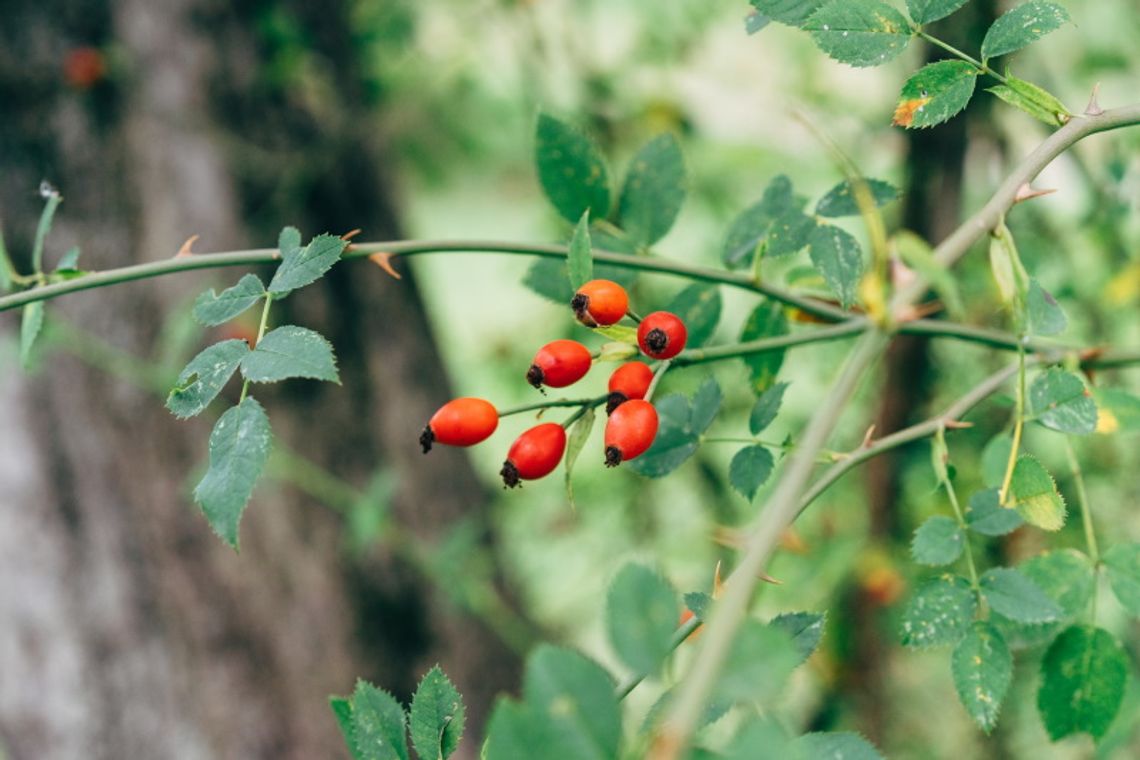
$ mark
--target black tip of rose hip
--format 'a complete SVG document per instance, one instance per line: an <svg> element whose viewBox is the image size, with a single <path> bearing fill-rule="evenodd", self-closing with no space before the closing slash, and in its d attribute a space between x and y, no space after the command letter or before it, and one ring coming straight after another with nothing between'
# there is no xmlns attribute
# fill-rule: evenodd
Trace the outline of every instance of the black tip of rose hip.
<svg viewBox="0 0 1140 760"><path fill-rule="evenodd" d="M504 463L500 471L505 487L509 488L513 488L520 485L520 479L518 471L515 465L507 459Z"/></svg>
<svg viewBox="0 0 1140 760"><path fill-rule="evenodd" d="M529 384L540 390L544 379L544 374L542 369L538 365L532 364L526 374L526 378Z"/></svg>
<svg viewBox="0 0 1140 760"><path fill-rule="evenodd" d="M597 324L588 311L589 297L578 292L571 300L571 307L574 312L577 319L587 326L596 328Z"/></svg>
<svg viewBox="0 0 1140 760"><path fill-rule="evenodd" d="M424 454L429 452L435 439L434 434L430 427L426 425L419 438L419 443L421 444Z"/></svg>
<svg viewBox="0 0 1140 760"><path fill-rule="evenodd" d="M622 455L616 446L608 446L605 451L605 465L608 467L616 467L622 462Z"/></svg>
<svg viewBox="0 0 1140 760"><path fill-rule="evenodd" d="M616 391L610 393L607 398L606 407L606 414L608 415L612 414L615 409L629 399L624 393Z"/></svg>
<svg viewBox="0 0 1140 760"><path fill-rule="evenodd" d="M654 328L647 333L645 340L647 346L655 353L660 353L667 347L668 339L664 331L659 328Z"/></svg>

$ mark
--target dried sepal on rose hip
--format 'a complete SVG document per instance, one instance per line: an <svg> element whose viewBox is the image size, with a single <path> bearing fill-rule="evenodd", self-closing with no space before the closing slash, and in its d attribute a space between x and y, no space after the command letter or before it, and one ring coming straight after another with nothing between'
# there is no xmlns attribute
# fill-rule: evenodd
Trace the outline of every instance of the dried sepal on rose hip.
<svg viewBox="0 0 1140 760"><path fill-rule="evenodd" d="M682 320L674 314L662 310L648 315L640 322L637 333L639 346L644 354L652 358L662 360L669 359L677 355L684 349L687 338L687 330Z"/></svg>
<svg viewBox="0 0 1140 760"><path fill-rule="evenodd" d="M582 344L572 340L555 340L543 346L537 353L526 375L527 381L536 388L543 386L558 388L569 386L583 377L589 371L592 361L592 357L588 349Z"/></svg>
<svg viewBox="0 0 1140 760"><path fill-rule="evenodd" d="M586 326L591 328L616 324L626 315L629 305L628 296L624 288L616 282L604 279L596 279L583 284L576 292L570 303L577 319Z"/></svg>
<svg viewBox="0 0 1140 760"><path fill-rule="evenodd" d="M544 423L529 429L519 436L511 446L500 472L506 487L512 488L518 486L522 480L534 480L546 476L556 468L561 460L565 450L567 439L565 429L558 423Z"/></svg>
<svg viewBox="0 0 1140 760"><path fill-rule="evenodd" d="M617 407L608 419L604 433L605 463L607 467L614 467L625 461L636 458L650 448L658 430L658 414L651 403L642 399L634 399L626 402Z"/></svg>
<svg viewBox="0 0 1140 760"><path fill-rule="evenodd" d="M629 400L643 399L648 391L654 376L653 370L646 364L640 361L632 361L621 365L612 373L608 383L608 393L606 411L607 415L612 414L617 407Z"/></svg>
<svg viewBox="0 0 1140 760"><path fill-rule="evenodd" d="M497 410L491 403L481 398L463 397L450 401L436 411L423 430L419 440L425 454L431 450L433 442L452 446L471 446L488 438L497 428L499 417Z"/></svg>

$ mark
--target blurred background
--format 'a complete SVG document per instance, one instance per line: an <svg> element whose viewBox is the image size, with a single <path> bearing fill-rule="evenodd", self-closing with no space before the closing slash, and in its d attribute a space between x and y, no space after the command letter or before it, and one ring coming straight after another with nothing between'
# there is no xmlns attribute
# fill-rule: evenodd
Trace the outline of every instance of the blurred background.
<svg viewBox="0 0 1140 760"><path fill-rule="evenodd" d="M604 468L597 430L574 473L575 509L568 504L561 474L505 492L496 478L507 445L534 419L514 416L482 447L421 454L415 440L432 411L453 395L480 395L503 407L536 399L522 378L536 347L555 337L587 338L566 309L526 287L529 263L519 256L433 255L398 262L399 282L364 261L344 264L275 311L274 320L315 326L335 344L342 386L293 381L259 394L273 422L276 452L243 520L240 555L218 542L191 500L213 419L176 422L161 403L182 365L209 341L242 334L198 328L188 314L197 292L236 281L236 271L190 274L75 295L49 305L45 338L30 372L19 369L16 314L4 314L0 358L0 758L347 758L326 699L366 677L406 701L423 673L438 661L466 697L471 759L496 693L516 691L525 652L542 638L575 645L620 673L600 626L605 590L614 571L632 557L656 566L681 590L709 590L718 559L731 568L734 553L713 540L719 528L743 525L764 505L765 489L750 503L727 487L727 463L737 447L710 444L663 482ZM662 255L717 266L726 226L777 173L789 173L800 193L817 198L841 177L805 121L823 130L870 175L899 184L906 196L887 210L888 222L938 240L989 194L1005 167L1045 135L1044 127L980 94L967 114L937 129L908 133L888 126L899 85L932 52L918 45L884 68L856 71L826 59L801 32L774 25L748 37L745 2L598 0L69 1L4 0L0 7L0 224L18 265L26 268L46 179L66 198L47 246L48 265L76 244L88 270L169 258L191 234L201 252L268 246L286 223L308 235L362 228L361 240L458 237L530 241L566 240L569 230L543 199L532 166L534 117L541 108L592 133L620 177L636 147L662 130L678 134L686 154L690 195L673 232L655 248ZM1050 745L1034 708L1041 647L1022 650L999 729L986 741L957 704L945 651L914 652L897 645L897 620L910 588L931 573L909 560L910 533L926 516L947 512L923 442L877 460L841 481L786 536L758 611L828 610L825 639L775 713L791 730L860 730L894 758L1091 757L1087 736ZM1088 141L1048 169L1039 185L1060 190L1010 217L1027 265L1067 309L1073 343L1140 344L1140 129ZM1043 84L1079 113L1096 82L1105 107L1140 98L1140 17L1134 0L1068 0L1075 23L1012 60L1017 75ZM845 416L832 448L854 449L872 423L880 435L925 417L1010 359L985 348L901 338ZM1121 434L1078 441L1101 535L1140 541L1137 437ZM786 410L766 436L777 442L795 434L832 379L843 345L798 348L785 362ZM742 362L671 372L662 391L690 392L711 370L727 399L712 434L743 436L752 399ZM971 416L975 426L948 438L962 495L979 488L981 448L1008 425L1010 400L998 398ZM988 562L1013 563L1048 548L1083 545L1076 520L1056 537L1025 529L985 545ZM984 254L979 251L960 270L968 322L1002 325ZM1140 757L1140 699L1133 687L1097 757ZM1003 3L976 0L936 32L971 51ZM646 274L632 295L641 312L663 307L685 282ZM726 290L716 342L734 340L756 297ZM1031 430L1026 442L1073 492L1058 436ZM1140 663L1140 632L1107 595L1097 609ZM629 697L629 726L637 726L662 687L648 682ZM1136 371L1098 374L1103 387L1140 388ZM604 391L605 371L593 372L580 395ZM770 276L796 279L798 259Z"/></svg>

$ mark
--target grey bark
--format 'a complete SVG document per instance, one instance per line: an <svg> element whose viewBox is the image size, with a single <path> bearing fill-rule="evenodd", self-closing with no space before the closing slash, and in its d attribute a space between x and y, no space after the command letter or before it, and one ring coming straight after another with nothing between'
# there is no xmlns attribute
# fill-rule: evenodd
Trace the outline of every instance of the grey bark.
<svg viewBox="0 0 1140 760"><path fill-rule="evenodd" d="M482 625L460 614L415 571L381 550L359 559L344 553L340 518L292 489L271 482L257 490L242 525L242 552L236 555L213 536L188 496L194 468L203 460L210 419L176 422L151 393L57 353L34 375L19 373L9 352L0 381L6 412L0 418L2 497L0 501L0 746L11 758L302 758L346 756L325 698L350 691L357 675L372 678L406 699L419 675L438 660L464 693L475 735L463 744L467 758L477 755L476 737L496 691L514 686L519 663ZM27 250L38 209L33 190L45 176L58 184L66 199L51 239L49 261L74 242L83 245L85 267L102 268L167 257L191 234L201 234L200 251L266 243L268 225L297 224L308 233L362 226L374 238L395 234L395 216L382 173L383 146L368 139L351 104L354 84L345 8L321 3L321 19L310 19L315 54L328 62L338 93L336 117L322 122L287 100L265 104L270 127L257 132L251 115L226 113L226 99L240 99L261 58L245 7L229 8L202 1L7 2L0 32L0 99L9 104L0 123L0 215L11 249ZM399 484L392 508L408 529L430 542L460 517L479 517L487 499L464 456L420 457L414 441L423 422L448 395L446 379L412 280L397 283L360 263L334 269L326 284L305 293L279 314L324 331L338 349L343 387L300 383L257 394L268 408L278 440L361 486L378 465L392 470ZM71 298L48 307L119 347L142 356L154 354L160 326L171 306L202 288L208 278L194 276L126 285ZM234 147L252 135L301 152L322 168L287 197L276 197L263 224L246 222L250 206L267 206ZM82 92L60 83L59 64L66 49L93 42L116 52L108 79Z"/></svg>

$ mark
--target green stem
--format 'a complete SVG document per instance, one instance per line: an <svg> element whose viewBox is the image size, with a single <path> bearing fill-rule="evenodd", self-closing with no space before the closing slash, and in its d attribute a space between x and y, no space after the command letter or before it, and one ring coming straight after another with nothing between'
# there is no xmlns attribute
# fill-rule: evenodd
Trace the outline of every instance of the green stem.
<svg viewBox="0 0 1140 760"><path fill-rule="evenodd" d="M1065 450L1076 488L1078 505L1081 512L1084 532L1088 551L1094 566L1099 565L1100 561L1100 556L1092 519L1091 510L1081 467L1069 437L1065 437Z"/></svg>
<svg viewBox="0 0 1140 760"><path fill-rule="evenodd" d="M568 429L575 423L585 415L587 411L603 404L607 401L608 395L588 400L584 403L581 403L578 409L562 423L563 428Z"/></svg>
<svg viewBox="0 0 1140 760"><path fill-rule="evenodd" d="M269 312L274 298L273 294L267 293L265 296L265 303L262 311L257 336L254 345L250 347L255 349L261 341L265 334L268 323ZM247 395L250 384L250 379L244 379L239 399L239 405L244 401Z"/></svg>
<svg viewBox="0 0 1140 760"><path fill-rule="evenodd" d="M694 616L677 628L669 642L668 651L673 651L688 639L703 622ZM621 701L627 696L647 677L643 674L634 674L626 678L615 687L615 696Z"/></svg>
<svg viewBox="0 0 1140 760"><path fill-rule="evenodd" d="M866 331L871 325L866 319L856 318L831 326L810 330L800 333L790 334L709 348L691 349L683 352L673 360L674 366L686 366L761 353L814 343L835 340L855 335Z"/></svg>
<svg viewBox="0 0 1140 760"><path fill-rule="evenodd" d="M1005 472L999 494L999 504L1006 506L1010 487L1020 448L1025 416L1026 376L1026 358L1024 349L1018 348L1018 375L1013 438Z"/></svg>
<svg viewBox="0 0 1140 760"><path fill-rule="evenodd" d="M655 369L654 375L644 397L645 401L651 401L655 393L659 383L662 378L672 365L675 359L662 361Z"/></svg>
<svg viewBox="0 0 1140 760"><path fill-rule="evenodd" d="M34 240L32 256L32 265L34 276L42 281L43 265L43 253L47 234L51 227L54 215L62 199L58 192L47 187L46 202L37 227Z"/></svg>
<svg viewBox="0 0 1140 760"><path fill-rule="evenodd" d="M969 63L979 70L980 72L990 76L995 79L1008 86L1009 84L1007 78L993 70L981 61L952 46L938 38L934 37L926 32L920 30L917 35L931 44L936 46Z"/></svg>
<svg viewBox="0 0 1140 760"><path fill-rule="evenodd" d="M978 575L968 538L968 529L964 514L957 497L955 488L943 469L940 473L940 483L947 493L955 518L962 533L964 544L964 552L971 586L977 599L979 612L983 609L985 601L981 593ZM941 451L948 451L945 441L945 424L940 424L935 433L935 437Z"/></svg>
<svg viewBox="0 0 1140 760"><path fill-rule="evenodd" d="M529 404L506 408L497 412L500 418L527 412L551 408L567 407L596 406L606 401L607 396L582 399L563 399L542 401Z"/></svg>

